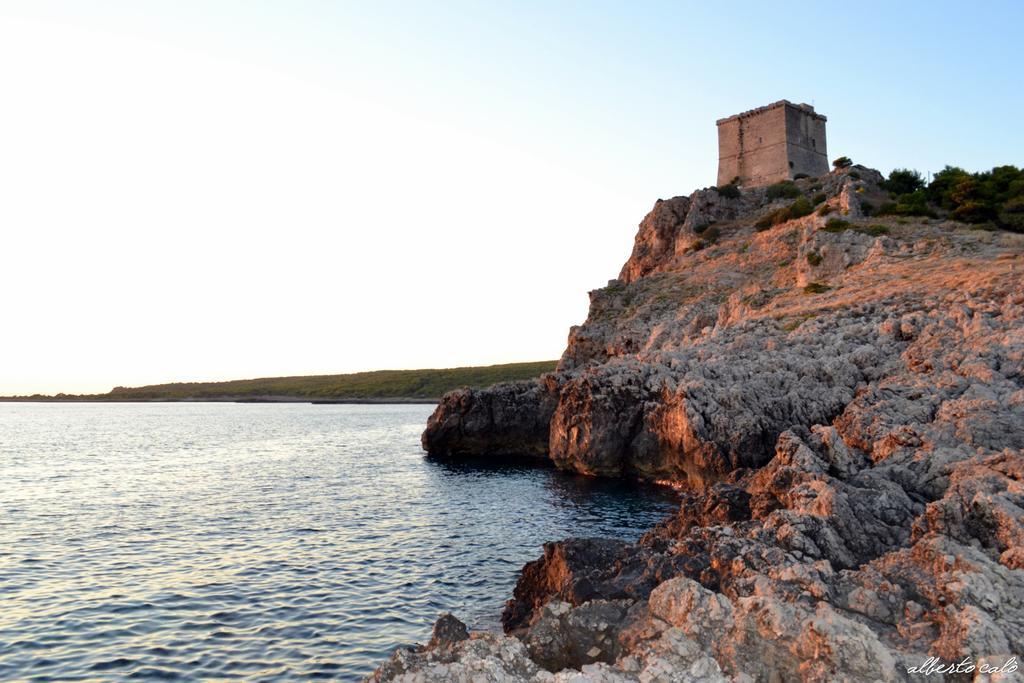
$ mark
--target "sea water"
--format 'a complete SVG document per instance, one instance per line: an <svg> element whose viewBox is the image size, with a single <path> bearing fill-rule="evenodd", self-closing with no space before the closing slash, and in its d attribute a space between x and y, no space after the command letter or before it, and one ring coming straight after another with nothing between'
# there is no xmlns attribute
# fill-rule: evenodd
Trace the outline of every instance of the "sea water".
<svg viewBox="0 0 1024 683"><path fill-rule="evenodd" d="M500 629L499 616L524 563L541 555L542 542L572 536L607 536L634 539L677 506L671 490L571 475L537 466L439 462L425 457L418 440L432 406L185 403L110 404L0 403L0 680L242 679L249 680L360 679L398 646L426 641L438 614L449 610L475 628Z"/></svg>

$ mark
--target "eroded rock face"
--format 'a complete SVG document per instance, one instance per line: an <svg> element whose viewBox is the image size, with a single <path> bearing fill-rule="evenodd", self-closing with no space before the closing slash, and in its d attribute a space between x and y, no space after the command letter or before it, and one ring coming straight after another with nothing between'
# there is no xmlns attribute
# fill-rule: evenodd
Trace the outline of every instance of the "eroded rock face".
<svg viewBox="0 0 1024 683"><path fill-rule="evenodd" d="M974 231L944 221L865 219L864 202L878 203L878 173L858 167L797 183L807 197L822 195L831 214L814 213L758 232L753 223L791 199L768 203L764 188L727 199L713 189L659 202L640 226L633 252L616 281L592 293L589 320L572 331L558 371L537 382L448 395L430 420L423 446L437 455L530 452L578 473L668 480L680 488L681 510L634 544L606 539L572 539L546 544L544 556L526 566L502 619L509 637L473 635L445 665L436 654L407 670L454 677L498 660L511 680L720 680L751 681L918 680L906 671L931 657L1001 664L1024 650L1024 236Z"/></svg>
<svg viewBox="0 0 1024 683"><path fill-rule="evenodd" d="M500 384L485 390L462 389L446 394L430 418L422 439L423 448L434 456L465 456L469 455L547 457L549 426L556 404L553 380Z"/></svg>

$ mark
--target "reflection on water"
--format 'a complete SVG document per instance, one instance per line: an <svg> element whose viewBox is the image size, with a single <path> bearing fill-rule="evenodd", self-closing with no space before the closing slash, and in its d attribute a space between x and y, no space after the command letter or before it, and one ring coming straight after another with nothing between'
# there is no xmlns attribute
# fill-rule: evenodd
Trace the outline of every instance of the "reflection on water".
<svg viewBox="0 0 1024 683"><path fill-rule="evenodd" d="M0 679L103 680L137 677L269 680L354 679L368 672L396 645L425 640L438 613L451 610L477 628L494 628L522 564L539 555L542 541L574 535L606 535L634 538L676 506L668 490L575 476L536 466L438 462L423 458L417 441L431 406L168 404L105 405L0 404Z"/></svg>

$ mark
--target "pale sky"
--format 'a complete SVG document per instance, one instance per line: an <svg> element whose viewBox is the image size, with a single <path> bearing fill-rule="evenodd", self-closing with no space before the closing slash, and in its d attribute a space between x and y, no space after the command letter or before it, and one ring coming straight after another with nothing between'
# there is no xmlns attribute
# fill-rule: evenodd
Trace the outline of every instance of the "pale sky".
<svg viewBox="0 0 1024 683"><path fill-rule="evenodd" d="M571 326L585 319L588 290L607 284L629 254L637 224L656 200L714 184L717 159L715 119L784 98L812 103L828 117L828 151L887 172L897 165L933 172L949 162L974 170L1023 161L1020 29L1024 15L1019 4L921 4L728 3L423 3L219 0L0 1L0 289L4 308L0 336L0 394L107 391L115 385L480 364L557 358Z"/></svg>

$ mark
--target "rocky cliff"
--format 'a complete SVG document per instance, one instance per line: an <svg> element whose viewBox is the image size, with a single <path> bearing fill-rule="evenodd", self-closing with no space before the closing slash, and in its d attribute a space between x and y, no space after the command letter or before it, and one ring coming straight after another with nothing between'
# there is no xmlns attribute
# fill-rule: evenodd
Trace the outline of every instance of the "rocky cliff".
<svg viewBox="0 0 1024 683"><path fill-rule="evenodd" d="M914 680L913 669L934 655L946 663L970 659L974 669L944 676L968 680L1024 651L1024 235L975 230L944 220L864 216L883 198L877 171L854 167L782 188L708 189L657 203L640 225L632 254L617 279L592 294L588 320L572 330L558 370L539 381L449 393L430 419L422 444L439 456L527 454L551 459L557 467L595 475L638 477L672 483L682 491L681 510L635 544L607 539L573 539L547 544L544 556L527 565L502 618L508 635L482 634L437 641L430 648L400 652L374 675L379 680L722 680L753 681ZM1010 680L1009 664L991 680Z"/></svg>

